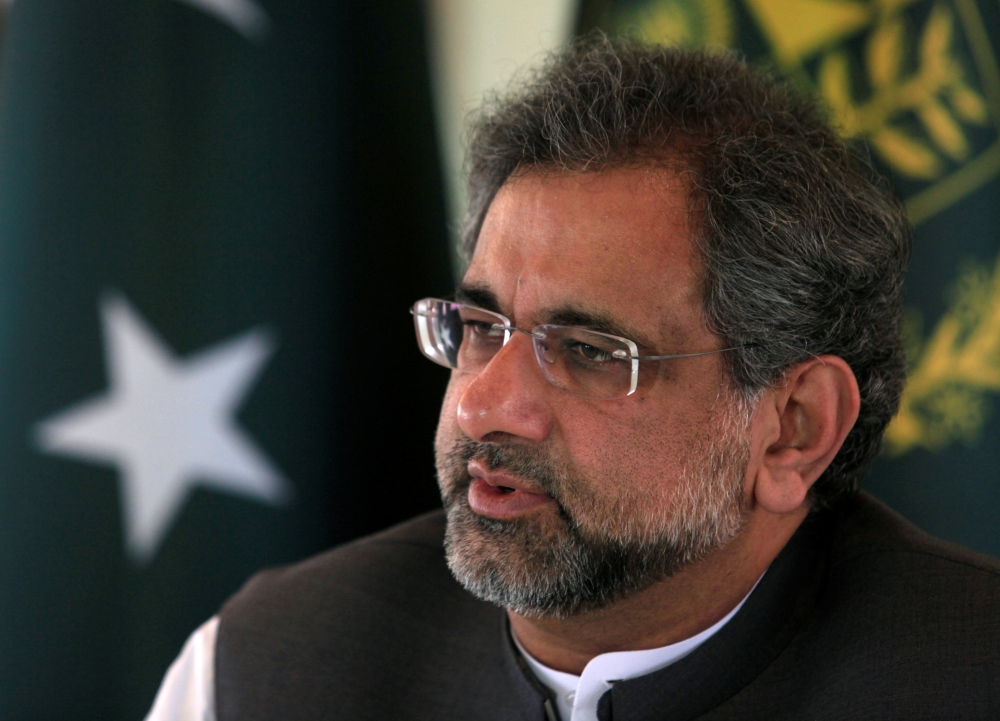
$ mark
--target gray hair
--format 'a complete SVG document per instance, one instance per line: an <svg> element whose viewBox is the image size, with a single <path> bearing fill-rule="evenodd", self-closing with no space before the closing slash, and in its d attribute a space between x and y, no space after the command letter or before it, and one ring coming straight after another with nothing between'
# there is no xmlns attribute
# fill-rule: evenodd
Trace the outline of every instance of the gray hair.
<svg viewBox="0 0 1000 721"><path fill-rule="evenodd" d="M728 354L729 373L737 391L749 400L780 380L790 366L824 353L840 356L851 366L860 387L861 411L843 446L811 491L812 502L821 504L857 490L860 471L879 454L884 429L897 410L905 376L905 359L900 334L902 273L911 248L910 229L901 203L867 158L851 153L809 96L764 72L750 69L740 55L666 48L592 35L555 54L507 93L489 98L471 128L468 166L470 202L463 231L463 250L470 258L485 216L500 187L515 173L553 169L594 173L615 165L654 162L683 168L696 218L695 238L703 264L703 307L710 328L738 351Z"/></svg>

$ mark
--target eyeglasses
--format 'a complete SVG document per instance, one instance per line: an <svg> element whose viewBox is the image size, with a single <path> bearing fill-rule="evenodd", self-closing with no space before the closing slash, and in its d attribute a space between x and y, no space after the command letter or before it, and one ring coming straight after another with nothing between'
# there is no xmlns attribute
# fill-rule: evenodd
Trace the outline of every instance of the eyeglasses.
<svg viewBox="0 0 1000 721"><path fill-rule="evenodd" d="M573 395L594 400L611 400L627 397L636 391L640 375L640 361L653 361L700 356L735 350L731 348L675 355L640 355L636 343L628 339L578 327L545 324L536 326L529 331L514 327L509 319L498 313L459 303L427 297L415 303L412 309L419 348L426 357L442 366L463 372L480 373L517 331L531 337L536 358L544 376L551 385Z"/></svg>

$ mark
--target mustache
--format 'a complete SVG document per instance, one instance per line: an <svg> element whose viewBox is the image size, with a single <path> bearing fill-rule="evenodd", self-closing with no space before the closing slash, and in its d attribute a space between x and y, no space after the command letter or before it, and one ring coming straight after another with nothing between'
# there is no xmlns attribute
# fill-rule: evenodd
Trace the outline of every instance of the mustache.
<svg viewBox="0 0 1000 721"><path fill-rule="evenodd" d="M518 477L531 481L539 490L556 498L564 486L563 476L543 451L537 448L511 444L487 443L474 441L466 436L457 440L446 456L454 487L464 489L471 481L467 468L470 461L477 460L485 465L490 471L502 469Z"/></svg>

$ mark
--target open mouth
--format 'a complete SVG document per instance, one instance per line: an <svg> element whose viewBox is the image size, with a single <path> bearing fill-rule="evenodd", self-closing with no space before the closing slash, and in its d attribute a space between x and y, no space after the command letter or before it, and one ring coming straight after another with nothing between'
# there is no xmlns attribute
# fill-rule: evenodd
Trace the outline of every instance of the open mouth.
<svg viewBox="0 0 1000 721"><path fill-rule="evenodd" d="M553 498L545 493L530 491L518 487L519 484L505 485L501 483L492 484L483 478L473 477L468 490L467 500L472 511L480 515L497 519L511 519L554 503Z"/></svg>

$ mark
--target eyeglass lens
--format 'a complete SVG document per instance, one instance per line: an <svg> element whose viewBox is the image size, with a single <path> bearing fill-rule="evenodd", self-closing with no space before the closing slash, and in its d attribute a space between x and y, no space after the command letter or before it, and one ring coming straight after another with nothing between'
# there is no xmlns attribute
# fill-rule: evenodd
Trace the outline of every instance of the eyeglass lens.
<svg viewBox="0 0 1000 721"><path fill-rule="evenodd" d="M633 359L634 351L625 343L610 337L578 328L553 325L539 325L531 333L535 354L544 375L551 384L574 395L596 399L609 399L625 397L634 389L633 378L638 362ZM475 373L480 373L506 343L512 331L503 316L460 304L432 299L417 302L413 310L418 339L423 353L430 359L449 368Z"/></svg>

